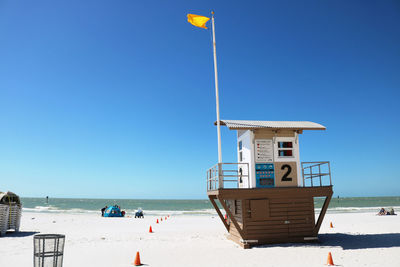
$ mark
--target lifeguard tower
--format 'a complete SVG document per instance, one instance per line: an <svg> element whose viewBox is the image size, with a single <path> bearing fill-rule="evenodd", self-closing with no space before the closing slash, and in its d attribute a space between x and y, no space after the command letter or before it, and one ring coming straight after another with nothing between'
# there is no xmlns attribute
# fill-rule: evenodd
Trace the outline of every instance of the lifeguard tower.
<svg viewBox="0 0 400 267"><path fill-rule="evenodd" d="M237 163L218 163L207 171L207 195L229 233L228 238L247 248L256 245L273 243L318 241L318 233L333 193L330 168L329 162L300 162L299 137L305 130L326 130L324 126L316 123L304 121L259 121L221 120L219 125L225 125L231 130L237 130ZM325 201L318 217L315 217L314 202L314 197L324 197ZM227 214L227 219L224 218L216 202L218 200Z"/></svg>

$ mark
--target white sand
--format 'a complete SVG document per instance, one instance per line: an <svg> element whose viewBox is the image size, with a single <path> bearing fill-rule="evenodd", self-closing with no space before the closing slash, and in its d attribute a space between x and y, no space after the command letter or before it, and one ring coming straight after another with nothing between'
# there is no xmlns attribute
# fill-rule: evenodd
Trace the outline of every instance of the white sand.
<svg viewBox="0 0 400 267"><path fill-rule="evenodd" d="M24 212L21 225L21 231L18 235L10 231L6 236L0 238L0 266L8 266L21 267L32 266L33 250L33 233L58 233L66 235L64 267L78 267L82 266L105 267L132 266L136 251L140 251L141 261L148 266L322 266L326 263L328 252L332 252L334 264L342 266L400 266L400 216L376 216L371 213L327 214L320 231L320 244L289 244L271 245L244 250L233 242L226 239L226 230L217 216L174 216L159 224L155 224L156 218L148 216L144 219L122 218L103 218L94 214L67 214L33 213ZM153 234L148 233L150 224L154 230ZM328 228L331 220L335 228Z"/></svg>

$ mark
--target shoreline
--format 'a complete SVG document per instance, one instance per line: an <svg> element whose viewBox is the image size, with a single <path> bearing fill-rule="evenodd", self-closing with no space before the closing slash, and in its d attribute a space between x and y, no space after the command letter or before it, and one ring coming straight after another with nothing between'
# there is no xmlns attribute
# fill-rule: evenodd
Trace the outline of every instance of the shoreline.
<svg viewBox="0 0 400 267"><path fill-rule="evenodd" d="M71 198L67 199L61 198L50 198L48 203L42 198L22 198L23 212L31 212L68 213L98 213L102 207L118 204L122 209L131 214L140 207L149 215L157 216L166 214L183 215L216 215L214 208L208 199L197 200L184 199L178 200L165 200L153 199L149 200L139 199L123 199L119 200L113 199L81 199ZM400 197L375 197L343 198L339 200L331 200L327 213L353 213L374 212L378 213L382 207L387 208L393 207L395 211L400 212ZM324 200L320 197L314 200L315 211L319 212Z"/></svg>
<svg viewBox="0 0 400 267"><path fill-rule="evenodd" d="M160 216L164 215L185 216L218 216L215 210L210 208L211 209L187 210L146 210L144 211L147 216ZM100 214L100 210L91 210L75 208L67 209L61 209L50 207L41 206L36 208L22 208L23 213L39 213L62 214ZM327 214L367 213L378 213L381 207L380 205L375 207L344 207L328 208ZM384 206L385 209L389 208L393 208L396 213L400 213L400 206ZM134 216L135 210L133 209L126 209L122 208L122 210L125 210L129 216ZM321 209L319 208L315 208L315 214L319 214ZM224 213L223 208L220 212Z"/></svg>
<svg viewBox="0 0 400 267"><path fill-rule="evenodd" d="M262 246L245 250L226 238L227 233L218 216L210 215L200 216L186 215L172 216L156 225L155 221L159 216L147 216L143 219L125 218L105 218L93 213L67 214L57 213L23 212L20 233L8 232L5 237L0 237L0 266L31 266L33 253L33 235L37 233L54 233L66 235L64 267L83 266L132 266L136 250L140 252L142 263L150 266L323 266L326 262L328 252L332 253L334 264L344 266L398 266L400 262L400 216L376 216L372 212L327 214L321 228L318 243L279 244ZM150 225L155 233L148 233ZM328 228L331 221L335 228ZM304 265L298 263L304 261Z"/></svg>

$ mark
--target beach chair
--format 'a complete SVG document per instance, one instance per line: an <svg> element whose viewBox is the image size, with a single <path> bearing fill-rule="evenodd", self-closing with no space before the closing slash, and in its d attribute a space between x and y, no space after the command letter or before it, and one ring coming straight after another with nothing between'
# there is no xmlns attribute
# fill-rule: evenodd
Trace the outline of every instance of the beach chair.
<svg viewBox="0 0 400 267"><path fill-rule="evenodd" d="M8 228L9 209L7 205L0 205L0 236L4 236Z"/></svg>
<svg viewBox="0 0 400 267"><path fill-rule="evenodd" d="M4 236L7 230L12 229L19 233L21 217L22 207L19 196L11 192L0 192L0 236Z"/></svg>

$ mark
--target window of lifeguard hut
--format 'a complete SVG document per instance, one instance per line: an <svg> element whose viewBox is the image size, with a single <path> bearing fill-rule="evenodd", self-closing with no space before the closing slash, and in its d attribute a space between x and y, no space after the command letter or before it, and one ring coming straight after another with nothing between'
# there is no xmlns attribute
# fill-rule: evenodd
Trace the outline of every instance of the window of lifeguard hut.
<svg viewBox="0 0 400 267"><path fill-rule="evenodd" d="M239 152L239 162L242 162L243 160L242 145L242 141L239 141L238 146L239 150L238 148Z"/></svg>
<svg viewBox="0 0 400 267"><path fill-rule="evenodd" d="M280 141L282 142L278 142L278 156L281 157L293 157L293 142L285 141Z"/></svg>

